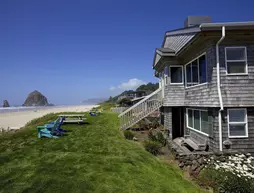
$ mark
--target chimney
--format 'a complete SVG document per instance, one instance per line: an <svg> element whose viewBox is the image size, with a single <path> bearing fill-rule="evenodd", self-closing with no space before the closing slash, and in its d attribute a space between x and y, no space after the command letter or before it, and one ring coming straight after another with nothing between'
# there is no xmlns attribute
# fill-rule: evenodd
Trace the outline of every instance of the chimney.
<svg viewBox="0 0 254 193"><path fill-rule="evenodd" d="M211 23L212 21L211 17L209 16L188 16L185 21L184 23L184 27L189 27L199 25L203 23Z"/></svg>

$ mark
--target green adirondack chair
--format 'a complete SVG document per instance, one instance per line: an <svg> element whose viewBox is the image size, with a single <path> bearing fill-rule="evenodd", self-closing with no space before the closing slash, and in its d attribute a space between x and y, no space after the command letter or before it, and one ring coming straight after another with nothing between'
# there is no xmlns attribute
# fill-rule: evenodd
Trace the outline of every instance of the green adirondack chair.
<svg viewBox="0 0 254 193"><path fill-rule="evenodd" d="M56 130L59 129L61 125L62 121L62 120L63 119L59 118L55 121L50 123L43 126L37 126L38 134L38 138L44 137L51 138L58 138L58 136L63 134L64 133Z"/></svg>

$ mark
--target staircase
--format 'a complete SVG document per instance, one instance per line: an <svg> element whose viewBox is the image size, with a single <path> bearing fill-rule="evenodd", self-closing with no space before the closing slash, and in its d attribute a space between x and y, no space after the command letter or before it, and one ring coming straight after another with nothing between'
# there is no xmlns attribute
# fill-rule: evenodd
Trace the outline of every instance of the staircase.
<svg viewBox="0 0 254 193"><path fill-rule="evenodd" d="M161 107L163 103L162 90L162 88L160 88L158 89L149 95L147 96L136 104L129 108L125 111L121 113L118 117L120 118L120 128L123 130L125 130L129 128L137 123L141 120L146 117L153 112Z"/></svg>

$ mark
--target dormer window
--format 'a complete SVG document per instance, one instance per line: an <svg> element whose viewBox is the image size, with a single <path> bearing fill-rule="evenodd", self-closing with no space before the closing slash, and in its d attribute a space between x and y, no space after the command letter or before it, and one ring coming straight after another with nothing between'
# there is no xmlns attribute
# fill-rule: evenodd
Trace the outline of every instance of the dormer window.
<svg viewBox="0 0 254 193"><path fill-rule="evenodd" d="M225 50L225 60L227 72L227 74L247 74L248 72L247 58L247 54L246 47L226 47Z"/></svg>

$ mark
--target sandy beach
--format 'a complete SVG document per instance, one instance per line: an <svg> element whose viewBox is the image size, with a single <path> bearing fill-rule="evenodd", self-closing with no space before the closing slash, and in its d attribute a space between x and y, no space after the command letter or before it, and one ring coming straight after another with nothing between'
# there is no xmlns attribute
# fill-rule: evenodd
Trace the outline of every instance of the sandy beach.
<svg viewBox="0 0 254 193"><path fill-rule="evenodd" d="M86 112L93 108L94 107L96 107L96 105L84 105L80 106L74 106L58 107L47 109L41 109L36 111L32 110L30 112L30 110L19 112L0 113L0 129L3 130L1 129L7 130L8 128L11 129L18 129L24 126L25 126L26 123L36 118L38 118L50 113L69 112Z"/></svg>

